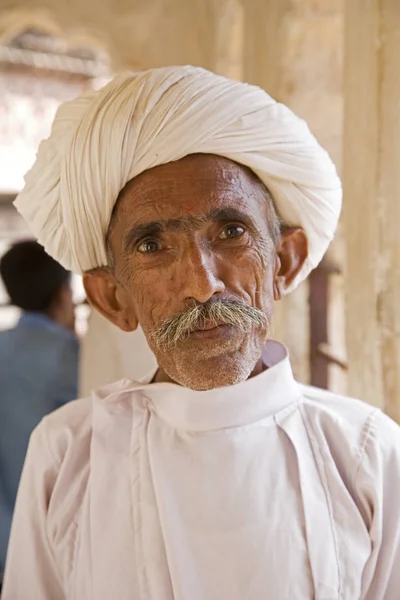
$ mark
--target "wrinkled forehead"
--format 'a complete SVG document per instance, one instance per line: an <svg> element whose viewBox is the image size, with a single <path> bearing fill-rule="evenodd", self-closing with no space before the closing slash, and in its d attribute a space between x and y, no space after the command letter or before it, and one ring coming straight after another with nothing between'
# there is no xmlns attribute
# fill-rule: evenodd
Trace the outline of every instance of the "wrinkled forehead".
<svg viewBox="0 0 400 600"><path fill-rule="evenodd" d="M150 213L155 217L170 217L206 213L221 207L234 205L251 213L265 198L267 191L264 185L254 173L246 167L226 158L208 154L191 154L177 161L151 168L130 181L121 192L116 205L115 212L134 213L136 219L148 218Z"/></svg>

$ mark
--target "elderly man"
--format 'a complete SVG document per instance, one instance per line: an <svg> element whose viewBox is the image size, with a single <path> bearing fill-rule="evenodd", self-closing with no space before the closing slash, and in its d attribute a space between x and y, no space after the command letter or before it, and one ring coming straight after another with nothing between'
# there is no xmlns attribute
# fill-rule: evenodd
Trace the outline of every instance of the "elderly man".
<svg viewBox="0 0 400 600"><path fill-rule="evenodd" d="M254 600L333 599L395 600L400 590L400 429L378 410L357 401L299 385L294 381L285 349L268 339L274 303L300 283L320 260L334 234L340 210L341 188L333 165L302 121L259 89L191 67L175 67L118 77L101 91L86 95L60 108L50 138L40 146L37 161L16 204L47 251L67 267L83 274L90 304L123 331L132 331L140 324L157 359L158 369L144 381L125 380L94 392L91 399L75 402L46 418L32 436L20 488L5 576L5 600L110 600Z"/></svg>

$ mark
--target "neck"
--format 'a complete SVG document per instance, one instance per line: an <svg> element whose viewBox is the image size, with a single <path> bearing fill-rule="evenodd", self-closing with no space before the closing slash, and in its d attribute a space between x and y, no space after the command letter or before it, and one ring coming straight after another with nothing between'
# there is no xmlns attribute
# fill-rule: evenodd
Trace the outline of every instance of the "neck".
<svg viewBox="0 0 400 600"><path fill-rule="evenodd" d="M70 331L75 332L74 323L73 321L66 319L63 311L58 309L57 307L54 307L48 311L44 314L55 323L61 327Z"/></svg>
<svg viewBox="0 0 400 600"><path fill-rule="evenodd" d="M55 323L59 325L63 326L63 323L61 321L60 316L58 312L55 308L52 308L47 311L43 313L42 314Z"/></svg>

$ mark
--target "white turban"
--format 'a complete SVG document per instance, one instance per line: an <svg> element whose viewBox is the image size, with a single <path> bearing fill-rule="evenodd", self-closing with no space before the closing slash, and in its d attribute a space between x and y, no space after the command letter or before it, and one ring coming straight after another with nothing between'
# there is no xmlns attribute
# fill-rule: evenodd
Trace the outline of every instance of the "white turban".
<svg viewBox="0 0 400 600"><path fill-rule="evenodd" d="M200 68L187 66L160 68L141 73L120 75L99 91L90 92L61 106L55 118L50 137L40 144L35 164L25 177L25 187L15 201L15 205L47 252L68 269L79 273L107 264L105 240L113 208L119 193L128 181L150 168L176 160L193 153L209 153L222 156L247 166L260 178L271 192L279 215L286 224L303 227L309 241L309 257L292 288L296 286L320 262L335 232L341 208L341 185L333 163L311 134L306 124L282 104L277 103L260 88L227 79Z"/></svg>

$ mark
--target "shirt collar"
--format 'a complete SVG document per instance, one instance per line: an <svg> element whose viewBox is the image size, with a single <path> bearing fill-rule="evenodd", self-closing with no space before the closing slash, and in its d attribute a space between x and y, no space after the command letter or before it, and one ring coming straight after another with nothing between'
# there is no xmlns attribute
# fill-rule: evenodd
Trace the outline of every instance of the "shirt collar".
<svg viewBox="0 0 400 600"><path fill-rule="evenodd" d="M301 398L300 387L294 379L287 351L284 347L276 342L268 342L263 353L263 359L269 368L258 375L236 385L205 391L196 391L171 383L137 383L125 380L102 389L95 393L95 397L104 401L113 403L134 393L138 393L146 401L148 408L175 428L194 431L208 431L250 424L271 416ZM274 345L272 353L270 345Z"/></svg>

